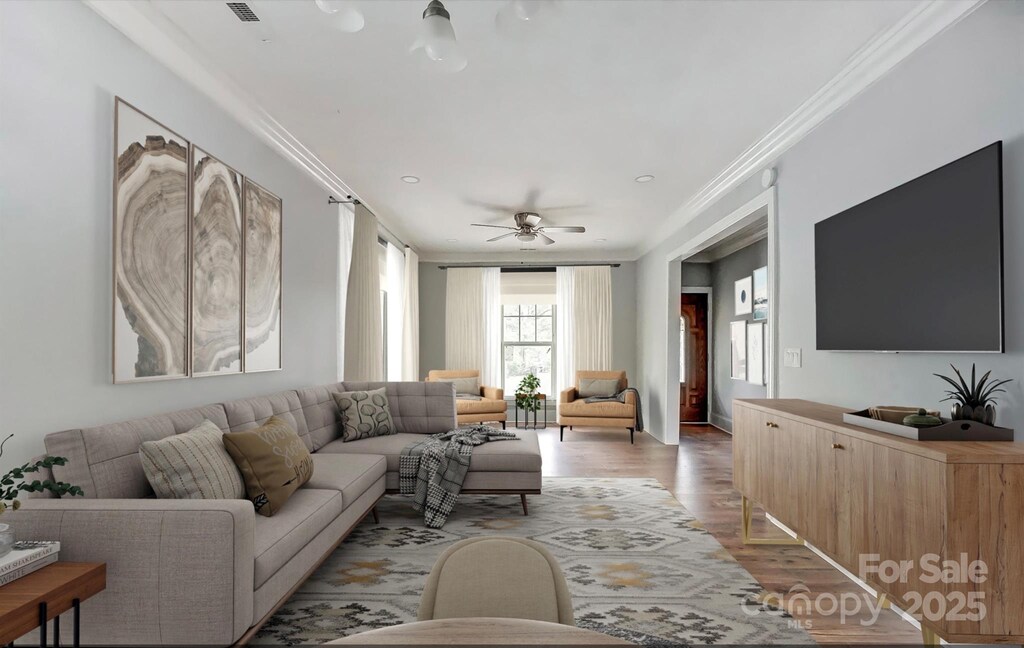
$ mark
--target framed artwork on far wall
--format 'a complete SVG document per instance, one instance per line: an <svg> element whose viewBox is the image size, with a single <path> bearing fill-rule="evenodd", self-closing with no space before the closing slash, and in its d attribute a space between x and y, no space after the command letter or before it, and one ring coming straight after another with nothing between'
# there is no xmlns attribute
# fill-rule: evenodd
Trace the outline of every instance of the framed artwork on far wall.
<svg viewBox="0 0 1024 648"><path fill-rule="evenodd" d="M752 281L750 276L735 281L735 315L740 316L752 313Z"/></svg>
<svg viewBox="0 0 1024 648"><path fill-rule="evenodd" d="M747 322L743 320L731 322L731 378L739 380L747 380L747 343L746 339L747 329Z"/></svg>
<svg viewBox="0 0 1024 648"><path fill-rule="evenodd" d="M189 141L121 99L116 97L114 113L113 234L113 383L124 383L182 378L189 375L189 165Z"/></svg>
<svg viewBox="0 0 1024 648"><path fill-rule="evenodd" d="M247 373L281 370L282 364L281 308L282 302L282 205L281 199L245 177L243 194L245 223L244 234L244 318L245 342L243 370Z"/></svg>
<svg viewBox="0 0 1024 648"><path fill-rule="evenodd" d="M747 381L752 384L759 385L765 385L764 374L764 357L765 359L764 333L765 325L760 322L750 322L747 328Z"/></svg>
<svg viewBox="0 0 1024 648"><path fill-rule="evenodd" d="M767 320L769 304L768 301L768 268L766 266L753 271L753 321L762 321Z"/></svg>

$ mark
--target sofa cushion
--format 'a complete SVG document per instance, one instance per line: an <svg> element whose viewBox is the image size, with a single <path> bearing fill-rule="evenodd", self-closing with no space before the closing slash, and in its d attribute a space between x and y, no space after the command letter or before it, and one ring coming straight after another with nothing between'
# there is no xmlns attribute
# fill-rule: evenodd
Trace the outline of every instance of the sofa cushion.
<svg viewBox="0 0 1024 648"><path fill-rule="evenodd" d="M53 474L57 479L80 486L86 498L142 498L152 496L153 491L145 476L138 452L142 442L159 439L189 431L205 419L210 420L222 430L229 428L223 405L218 404L88 428L74 429L47 435L44 442L47 454L66 457L69 461L63 466L53 466Z"/></svg>
<svg viewBox="0 0 1024 648"><path fill-rule="evenodd" d="M485 398L478 400L456 400L456 409L458 414L499 413L507 411L507 401Z"/></svg>
<svg viewBox="0 0 1024 648"><path fill-rule="evenodd" d="M344 504L346 508L354 502L380 478L386 474L387 466L385 457L371 454L342 454L321 452L313 455L314 473L305 488L338 490L342 492Z"/></svg>
<svg viewBox="0 0 1024 648"><path fill-rule="evenodd" d="M425 382L345 382L329 388L333 391L365 391L385 387L396 429L401 433L432 434L449 431L457 426L454 393L451 385L447 383Z"/></svg>
<svg viewBox="0 0 1024 648"><path fill-rule="evenodd" d="M235 432L256 428L264 424L270 417L275 416L287 423L297 433L310 452L314 449L302 405L297 392L290 390L265 396L229 401L223 404L230 432Z"/></svg>
<svg viewBox="0 0 1024 648"><path fill-rule="evenodd" d="M268 419L260 428L223 434L224 446L242 474L245 484L247 495L260 515L271 516L278 513L291 495L310 479L314 468L311 456L302 441L291 427L281 419L275 416Z"/></svg>
<svg viewBox="0 0 1024 648"><path fill-rule="evenodd" d="M241 474L225 448L222 440L223 432L212 422L205 420L188 432L142 443L139 452L145 474L157 497L165 499L241 499L246 495Z"/></svg>
<svg viewBox="0 0 1024 648"><path fill-rule="evenodd" d="M452 384L457 395L465 394L470 395L480 395L480 384L479 377L475 375L468 377L453 377L435 378L433 381Z"/></svg>
<svg viewBox="0 0 1024 648"><path fill-rule="evenodd" d="M254 527L254 585L257 589L333 521L344 509L343 494L336 490L301 488L296 491L279 512L272 517L255 516Z"/></svg>
<svg viewBox="0 0 1024 648"><path fill-rule="evenodd" d="M337 392L332 395L337 404L342 421L342 441L349 442L363 438L388 435L396 433L385 388L366 391Z"/></svg>
<svg viewBox="0 0 1024 648"><path fill-rule="evenodd" d="M635 405L614 401L587 403L583 400L577 400L572 402L559 404L559 416L608 418L627 418L631 419L635 417Z"/></svg>
<svg viewBox="0 0 1024 648"><path fill-rule="evenodd" d="M581 378L578 380L577 393L580 398L586 398L596 396L600 396L605 397L614 395L620 391L618 387L620 381L616 378L607 379L603 378Z"/></svg>
<svg viewBox="0 0 1024 648"><path fill-rule="evenodd" d="M541 457L537 433L532 430L515 430L519 440L508 440L486 443L474 448L469 471L512 472L539 472L541 468ZM327 453L346 453L383 455L387 461L387 471L397 473L402 449L408 445L423 440L422 435L406 434L397 434L389 436L368 438L353 442L343 443L339 440L326 445L318 454Z"/></svg>

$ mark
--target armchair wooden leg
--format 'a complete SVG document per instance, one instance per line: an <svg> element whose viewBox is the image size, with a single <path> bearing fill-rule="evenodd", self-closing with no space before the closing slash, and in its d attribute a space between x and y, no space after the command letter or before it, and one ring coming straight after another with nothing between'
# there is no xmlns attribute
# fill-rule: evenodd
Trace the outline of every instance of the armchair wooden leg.
<svg viewBox="0 0 1024 648"><path fill-rule="evenodd" d="M506 428L506 421L502 420L504 421L501 421L502 429L505 430Z"/></svg>
<svg viewBox="0 0 1024 648"><path fill-rule="evenodd" d="M564 434L565 426L561 424L560 429L560 442L564 441Z"/></svg>
<svg viewBox="0 0 1024 648"><path fill-rule="evenodd" d="M528 511L527 498L525 493L521 493L521 503L523 511L523 516L528 516Z"/></svg>
<svg viewBox="0 0 1024 648"><path fill-rule="evenodd" d="M630 443L633 444L634 442L634 434L635 428L631 427L629 428L630 436Z"/></svg>

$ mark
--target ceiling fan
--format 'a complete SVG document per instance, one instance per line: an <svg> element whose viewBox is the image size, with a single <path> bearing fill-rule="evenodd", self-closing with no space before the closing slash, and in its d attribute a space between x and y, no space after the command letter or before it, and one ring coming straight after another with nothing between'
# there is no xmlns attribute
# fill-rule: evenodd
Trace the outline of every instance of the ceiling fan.
<svg viewBox="0 0 1024 648"><path fill-rule="evenodd" d="M473 223L472 226L504 229L512 231L487 240L487 242L494 242L513 236L523 243L534 242L538 237L547 245L554 244L555 240L549 237L546 233L582 233L586 231L585 227L577 226L541 227L542 216L534 212L525 211L514 214L515 227L497 225Z"/></svg>

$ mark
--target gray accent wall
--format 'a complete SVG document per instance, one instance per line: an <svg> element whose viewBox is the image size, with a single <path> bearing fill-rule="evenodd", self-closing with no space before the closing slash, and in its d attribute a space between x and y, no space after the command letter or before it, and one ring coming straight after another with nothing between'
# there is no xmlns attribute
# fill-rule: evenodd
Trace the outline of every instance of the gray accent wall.
<svg viewBox="0 0 1024 648"><path fill-rule="evenodd" d="M949 408L939 402L944 387L931 373L949 371L949 362L969 369L972 362L1000 377L1014 378L999 407L999 423L1017 429L1017 439L1024 439L1024 309L1024 54L1024 4L1017 2L987 2L954 27L942 32L777 159L778 281L779 351L802 348L802 368L780 367L778 396L788 398L804 398L852 408L889 404ZM1004 234L1006 354L890 354L815 352L813 224L997 140L1004 141ZM669 295L678 290L678 264L669 269L669 254L762 191L756 175L728 194L638 261L641 322L640 372L654 434L666 434L666 324L670 322ZM963 230L949 235L970 235L970 214L965 214Z"/></svg>
<svg viewBox="0 0 1024 648"><path fill-rule="evenodd" d="M445 327L446 271L439 269L439 262L420 262L420 370L424 377L430 369L444 369L445 357ZM613 313L612 332L613 339L612 360L615 368L626 370L631 382L634 380L636 369L637 337L637 322L636 263L622 261L620 267L611 269Z"/></svg>
<svg viewBox="0 0 1024 648"><path fill-rule="evenodd" d="M43 451L42 437L48 432L99 424L337 380L338 210L327 205L327 192L304 172L275 152L182 79L170 72L81 2L1 2L0 7L0 113L2 212L0 235L0 408L4 434L15 433L0 460L0 472ZM117 94L283 198L283 371L116 385L111 380L113 111Z"/></svg>

